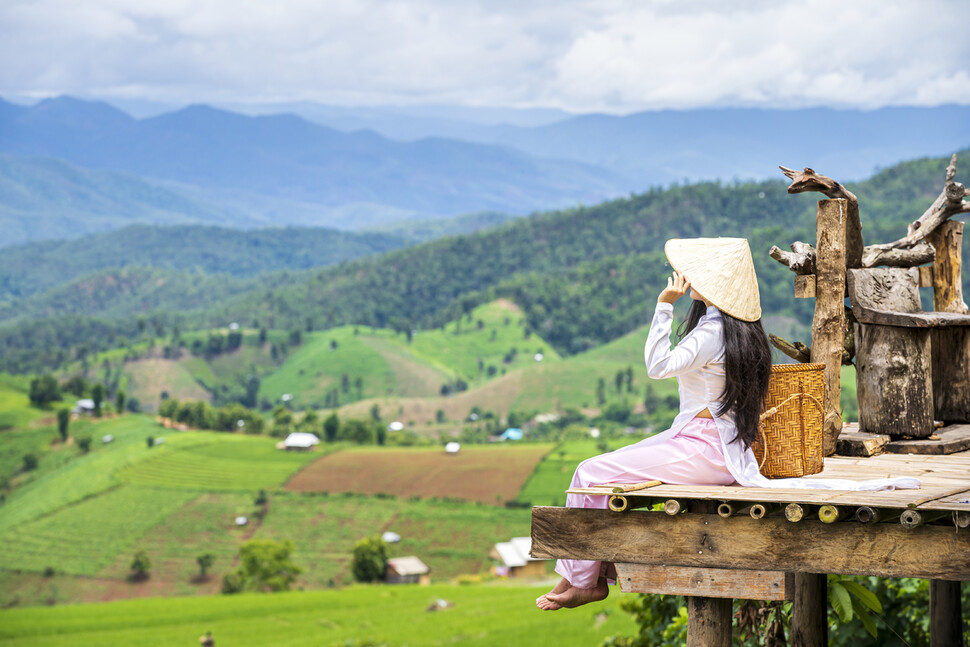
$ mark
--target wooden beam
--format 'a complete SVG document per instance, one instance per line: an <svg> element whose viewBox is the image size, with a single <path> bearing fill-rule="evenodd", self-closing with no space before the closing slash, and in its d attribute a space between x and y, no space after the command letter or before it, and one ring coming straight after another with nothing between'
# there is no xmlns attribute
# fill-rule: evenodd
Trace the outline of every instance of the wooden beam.
<svg viewBox="0 0 970 647"><path fill-rule="evenodd" d="M728 599L701 597L689 597L687 601L688 605L688 616L687 647L730 647L732 635L732 601Z"/></svg>
<svg viewBox="0 0 970 647"><path fill-rule="evenodd" d="M814 298L816 295L816 275L796 275L794 283L794 298Z"/></svg>
<svg viewBox="0 0 970 647"><path fill-rule="evenodd" d="M617 579L622 591L629 592L723 598L734 598L758 600L794 600L794 574L777 571L758 571L692 567L662 566L650 566L632 563L616 563Z"/></svg>
<svg viewBox="0 0 970 647"><path fill-rule="evenodd" d="M758 520L736 515L726 519L713 514L683 514L671 517L662 513L635 511L618 515L607 510L535 507L532 520L532 556L543 559L564 558L675 566L845 574L890 577L914 577L930 579L970 580L970 532L954 532L953 526L924 526L910 531L898 524L865 525L854 522L826 524L809 518L793 524L778 516Z"/></svg>
<svg viewBox="0 0 970 647"><path fill-rule="evenodd" d="M828 644L827 625L827 574L803 573L796 573L795 578L796 595L794 600L791 626L791 647L824 647Z"/></svg>
<svg viewBox="0 0 970 647"><path fill-rule="evenodd" d="M933 266L926 265L918 267L919 275L919 288L933 287Z"/></svg>
<svg viewBox="0 0 970 647"><path fill-rule="evenodd" d="M961 585L960 581L930 580L929 596L930 616L930 647L952 647L963 645L962 630Z"/></svg>
<svg viewBox="0 0 970 647"><path fill-rule="evenodd" d="M825 364L825 409L823 421L823 455L828 456L834 454L843 423L840 410L841 377L840 373L846 328L844 305L846 285L846 236L845 223L849 216L847 199L819 200L817 210L816 300L812 329L811 362Z"/></svg>

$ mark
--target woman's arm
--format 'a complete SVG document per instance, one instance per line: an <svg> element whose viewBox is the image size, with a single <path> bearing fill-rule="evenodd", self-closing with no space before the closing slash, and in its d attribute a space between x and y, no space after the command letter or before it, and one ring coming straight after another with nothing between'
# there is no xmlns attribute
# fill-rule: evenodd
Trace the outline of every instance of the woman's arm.
<svg viewBox="0 0 970 647"><path fill-rule="evenodd" d="M669 348L673 317L673 305L668 302L658 302L645 346L644 353L648 376L656 380L680 375L705 365L717 357L722 347L722 335L720 322L715 320L703 321L681 341L674 349Z"/></svg>

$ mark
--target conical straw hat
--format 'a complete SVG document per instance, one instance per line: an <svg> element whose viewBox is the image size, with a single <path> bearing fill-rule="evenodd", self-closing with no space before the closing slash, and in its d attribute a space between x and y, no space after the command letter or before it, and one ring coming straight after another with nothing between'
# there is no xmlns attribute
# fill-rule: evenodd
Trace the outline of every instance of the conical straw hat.
<svg viewBox="0 0 970 647"><path fill-rule="evenodd" d="M704 298L723 312L743 321L753 322L761 319L761 312L759 288L748 241L742 238L694 238L694 239L669 239L665 246L665 253L672 266L689 280L693 289Z"/></svg>

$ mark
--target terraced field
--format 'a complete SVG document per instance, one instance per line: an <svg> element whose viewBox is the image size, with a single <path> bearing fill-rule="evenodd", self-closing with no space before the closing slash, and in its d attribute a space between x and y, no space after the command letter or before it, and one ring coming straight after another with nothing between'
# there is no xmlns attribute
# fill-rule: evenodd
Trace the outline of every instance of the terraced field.
<svg viewBox="0 0 970 647"><path fill-rule="evenodd" d="M0 563L0 568L40 571L49 566L71 574L92 575L111 562L117 554L131 549L143 534L177 510L195 495L189 492L166 491L136 486L122 486L105 493L63 508L51 514L0 532L0 545L4 546Z"/></svg>
<svg viewBox="0 0 970 647"><path fill-rule="evenodd" d="M152 448L151 454L135 464L128 465L118 471L117 475L121 480L137 484L211 491L232 490L256 491L260 489L271 489L280 485L306 463L320 456L320 451L308 453L282 451L276 448L276 439L264 437L200 432L190 432L173 438L174 442Z"/></svg>

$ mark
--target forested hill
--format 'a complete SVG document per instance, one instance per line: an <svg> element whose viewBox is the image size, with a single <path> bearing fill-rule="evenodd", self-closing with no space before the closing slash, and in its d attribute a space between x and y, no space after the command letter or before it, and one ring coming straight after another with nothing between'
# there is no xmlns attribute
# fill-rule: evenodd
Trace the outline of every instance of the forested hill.
<svg viewBox="0 0 970 647"><path fill-rule="evenodd" d="M106 347L115 335L133 335L137 316L151 316L160 331L178 320L181 330L238 321L278 328L321 328L344 323L399 327L431 328L493 296L508 296L524 309L530 326L563 353L573 353L607 341L645 323L665 272L662 249L668 237L743 236L750 240L761 285L765 317L793 316L805 323L810 319L811 303L792 299L791 273L766 256L771 244L785 245L796 239L813 240L816 194L788 196L784 180L732 185L705 183L657 190L595 206L535 215L475 234L451 237L324 269L253 279L255 286L233 294L219 294L200 307L176 313L160 301L151 311L115 307L102 303L85 318L65 317L48 301L45 318L0 329L3 368L20 370L65 359L63 349L58 358L44 349L86 343L88 348ZM899 164L849 188L858 194L866 243L884 242L904 235L908 223L923 212L940 190L948 157ZM112 320L90 318L106 309L116 313ZM958 161L957 181L967 177ZM970 153L960 155L970 171Z"/></svg>

